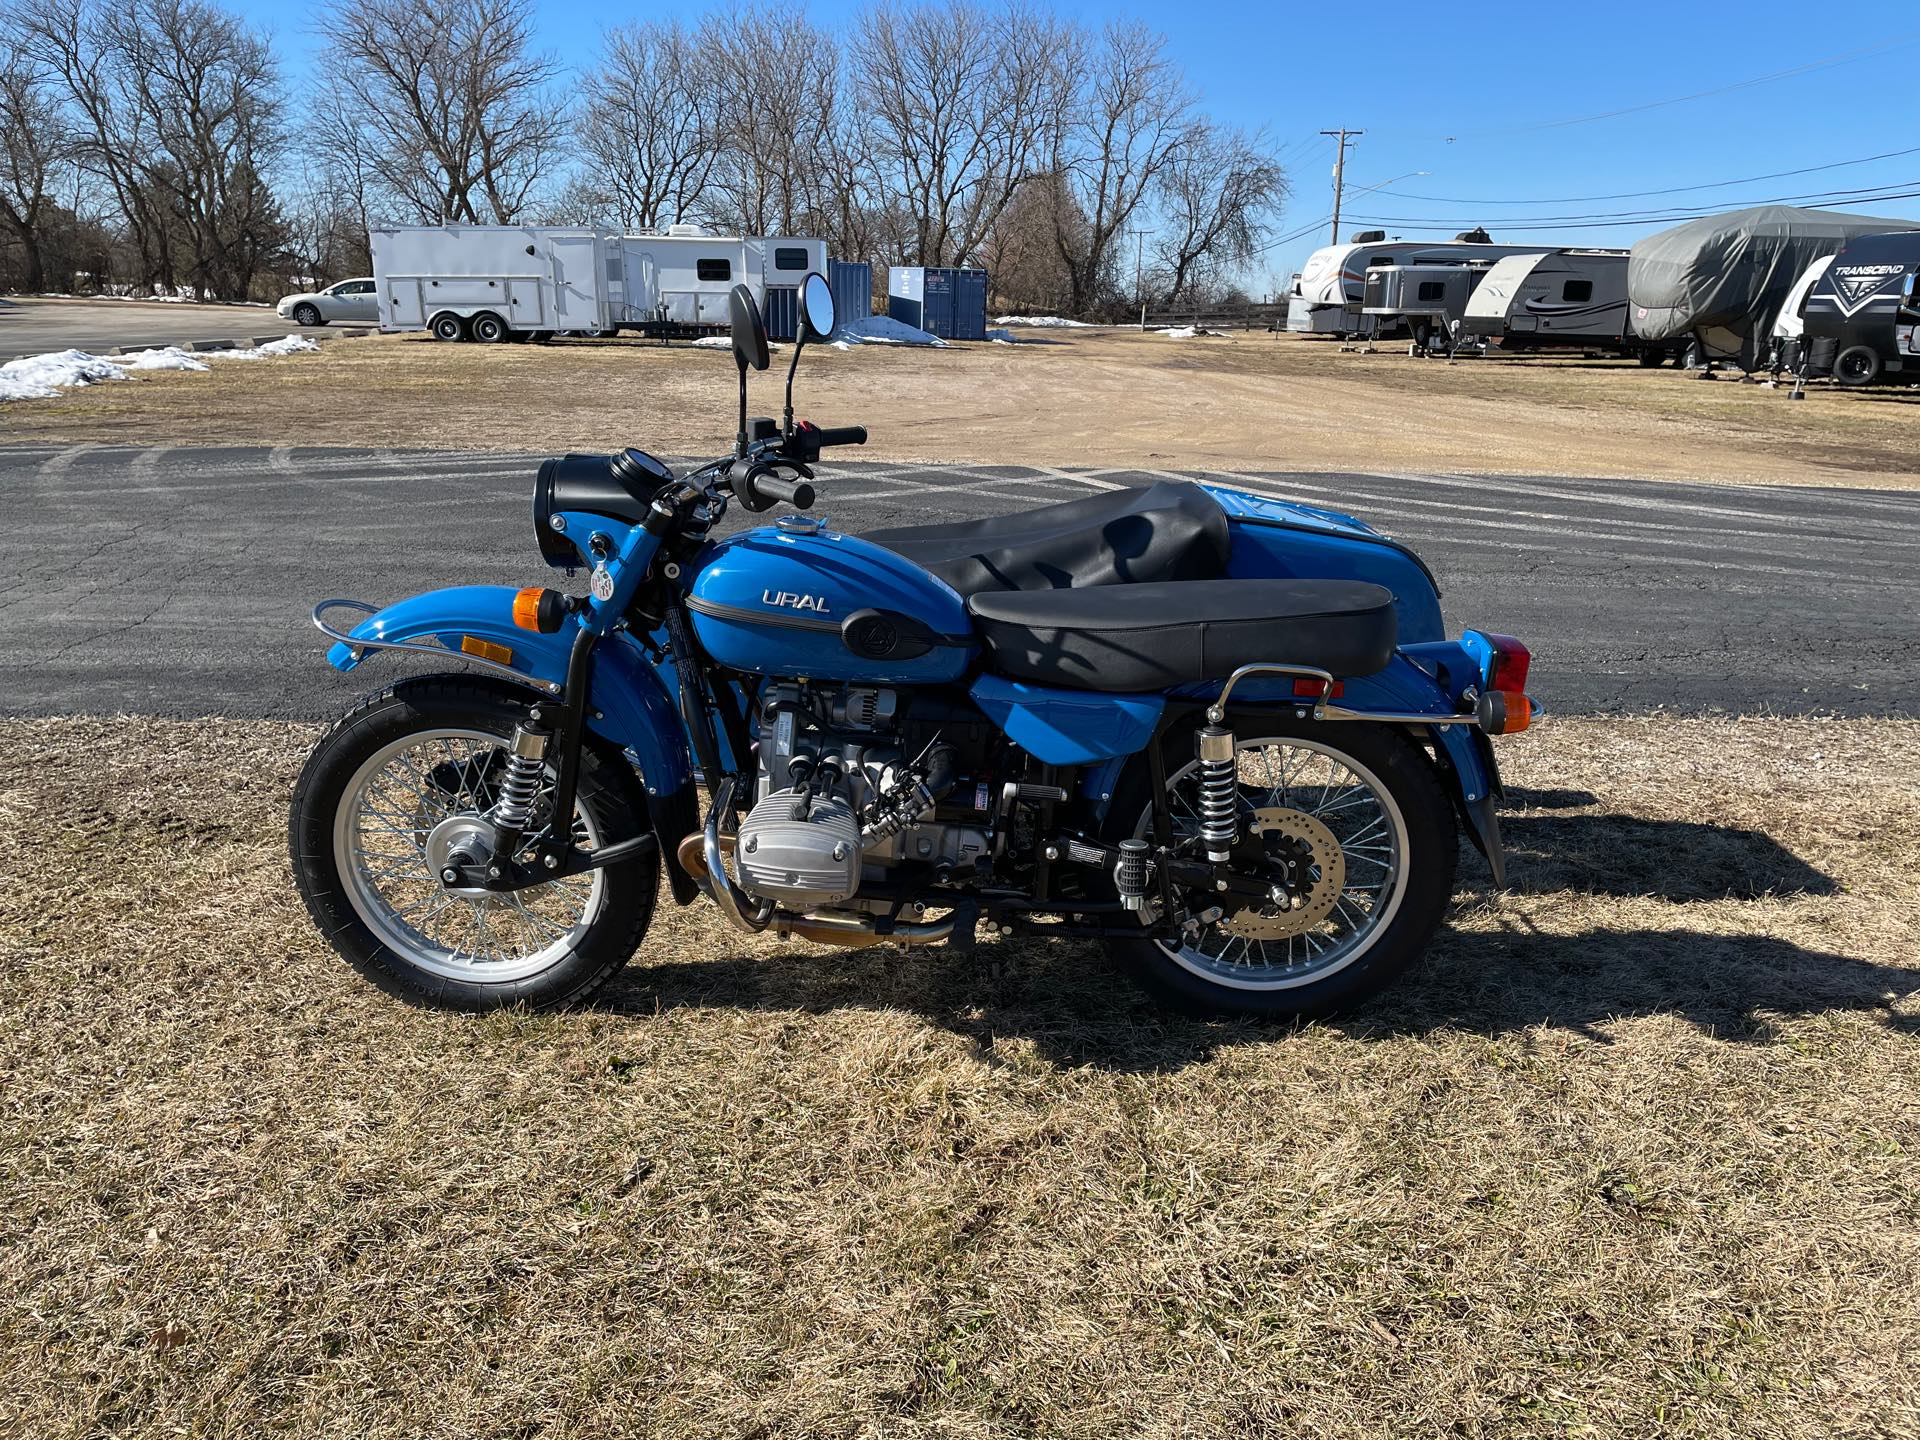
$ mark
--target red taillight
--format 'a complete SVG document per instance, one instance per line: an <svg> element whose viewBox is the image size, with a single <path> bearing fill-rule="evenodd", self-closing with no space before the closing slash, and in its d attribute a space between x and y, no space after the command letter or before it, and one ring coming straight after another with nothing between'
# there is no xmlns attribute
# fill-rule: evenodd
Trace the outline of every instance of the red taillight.
<svg viewBox="0 0 1920 1440"><path fill-rule="evenodd" d="M1485 638L1494 653L1488 684L1493 689L1516 695L1524 694L1530 666L1530 651L1519 639L1510 636L1485 633Z"/></svg>
<svg viewBox="0 0 1920 1440"><path fill-rule="evenodd" d="M1293 693L1296 697L1309 699L1338 698L1344 694L1344 682L1334 681L1331 690L1326 690L1322 681L1305 677L1294 680Z"/></svg>

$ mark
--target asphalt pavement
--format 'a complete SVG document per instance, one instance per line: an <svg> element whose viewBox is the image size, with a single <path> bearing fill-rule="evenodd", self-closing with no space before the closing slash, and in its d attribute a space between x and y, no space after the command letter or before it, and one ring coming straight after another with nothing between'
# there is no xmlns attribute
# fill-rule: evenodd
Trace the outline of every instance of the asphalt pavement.
<svg viewBox="0 0 1920 1440"><path fill-rule="evenodd" d="M1440 578L1448 624L1516 633L1534 648L1534 690L1552 710L1587 714L1641 711L1920 714L1920 495L1905 492L1612 482L1574 478L1348 474L1266 475L851 462L825 471L820 512L845 531L1005 513L1173 475L1207 479L1355 513L1419 550ZM0 664L0 712L326 718L400 671L395 659L372 659L351 677L331 671L307 615L314 600L339 595L381 602L456 582L551 583L534 546L528 499L539 457L311 448L0 446L0 614L7 656Z"/></svg>
<svg viewBox="0 0 1920 1440"><path fill-rule="evenodd" d="M276 338L299 330L268 307L135 301L30 299L14 297L0 300L0 363L20 356L77 349L99 354L126 348L187 347L198 343Z"/></svg>

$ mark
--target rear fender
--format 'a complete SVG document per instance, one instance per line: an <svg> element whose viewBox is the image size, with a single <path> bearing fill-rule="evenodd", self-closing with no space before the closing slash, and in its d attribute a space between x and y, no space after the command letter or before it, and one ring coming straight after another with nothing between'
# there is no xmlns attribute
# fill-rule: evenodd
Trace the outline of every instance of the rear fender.
<svg viewBox="0 0 1920 1440"><path fill-rule="evenodd" d="M571 643L569 633L543 634L514 626L512 616L513 589L503 585L446 588L414 596L366 616L350 633L356 639L393 643L433 639L457 658L464 654L501 663L538 693L555 693L565 680ZM693 782L683 727L662 683L642 652L622 634L603 640L595 651L587 725L592 732L635 756L649 797L671 797ZM353 671L370 651L337 642L328 650L328 662L343 673Z"/></svg>

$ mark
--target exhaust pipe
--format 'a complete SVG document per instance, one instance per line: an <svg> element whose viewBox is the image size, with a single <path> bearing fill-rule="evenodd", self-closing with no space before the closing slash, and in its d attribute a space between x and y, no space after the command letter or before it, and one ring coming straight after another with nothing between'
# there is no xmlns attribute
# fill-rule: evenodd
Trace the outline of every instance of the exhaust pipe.
<svg viewBox="0 0 1920 1440"><path fill-rule="evenodd" d="M677 855L684 869L706 890L729 922L747 934L765 933L776 913L771 903L763 902L751 913L745 911L725 869L724 854L733 848L735 836L719 832L719 817L729 808L732 780L726 780L716 798L704 830L690 833L677 845ZM860 948L888 943L916 949L945 942L951 938L957 921L954 915L937 921L898 923L889 933L878 933L869 917L810 914L783 917L773 927L781 938L798 938L845 948Z"/></svg>

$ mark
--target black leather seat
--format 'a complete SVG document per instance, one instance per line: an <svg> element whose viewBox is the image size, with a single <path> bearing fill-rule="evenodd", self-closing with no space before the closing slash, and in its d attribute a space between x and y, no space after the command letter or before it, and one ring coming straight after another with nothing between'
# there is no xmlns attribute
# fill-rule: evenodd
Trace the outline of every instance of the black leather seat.
<svg viewBox="0 0 1920 1440"><path fill-rule="evenodd" d="M1230 546L1229 523L1220 506L1198 485L1164 480L1144 489L1124 489L979 521L884 529L862 536L923 566L964 596L993 591L1049 590L1152 582L1218 579L1226 574Z"/></svg>
<svg viewBox="0 0 1920 1440"><path fill-rule="evenodd" d="M1225 677L1240 665L1262 661L1316 666L1339 676L1367 676L1387 665L1398 637L1391 593L1378 585L1346 580L1268 579L1149 583L1062 590L976 592L967 603L984 643L988 667L1003 676L1063 688L1142 692Z"/></svg>

